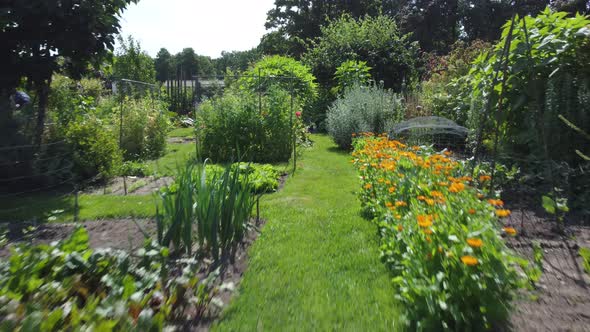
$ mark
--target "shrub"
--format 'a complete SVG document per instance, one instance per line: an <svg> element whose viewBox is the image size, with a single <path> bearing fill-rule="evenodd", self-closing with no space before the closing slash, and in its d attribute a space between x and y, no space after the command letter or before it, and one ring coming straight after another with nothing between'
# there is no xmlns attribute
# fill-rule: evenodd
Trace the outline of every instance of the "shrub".
<svg viewBox="0 0 590 332"><path fill-rule="evenodd" d="M289 93L276 87L271 87L262 99L262 109L259 109L259 101L257 96L246 91L229 90L222 96L203 103L200 108L197 115L197 135L202 145L202 151L203 157L210 158L215 162L234 161L239 160L257 162L271 162L288 161L292 151L292 138L293 132L299 118L291 113ZM298 104L294 104L293 114L302 110Z"/></svg>
<svg viewBox="0 0 590 332"><path fill-rule="evenodd" d="M315 82L315 78L311 72L311 69L294 59L287 57L275 55L265 57L248 70L244 74L238 81L240 88L246 91L267 91L272 87L279 87L285 91L293 91L297 100L304 109L312 103L317 96L317 85ZM288 79L274 78L274 77L293 77L293 80Z"/></svg>
<svg viewBox="0 0 590 332"><path fill-rule="evenodd" d="M349 88L353 87L355 84L364 86L370 82L371 78L370 71L371 67L367 66L367 63L363 61L356 61L350 60L341 64L336 70L335 74L335 78L337 82L337 86L335 88L334 93L337 94L345 92Z"/></svg>
<svg viewBox="0 0 590 332"><path fill-rule="evenodd" d="M495 199L483 200L483 193L469 184L489 181L489 177L483 176L476 180L463 176L463 165L449 157L451 153L434 153L431 149L416 147L410 148L399 142L380 137L359 139L355 141L354 161L360 172L363 188L360 195L363 205L378 226L382 237L382 259L394 273L394 282L399 292L395 296L404 303L404 316L410 330L477 330L488 329L507 320L511 301L517 288L527 285L527 281L519 276L519 270L540 272L534 267L530 268L527 262L514 256L506 247L500 235L504 233L514 235L516 231L511 228L501 229L498 218L509 215L510 211L503 209L503 202Z"/></svg>
<svg viewBox="0 0 590 332"><path fill-rule="evenodd" d="M400 97L390 91L375 85L365 87L359 85L355 85L344 93L344 95L335 101L333 105L329 108L327 116L327 128L329 133L337 144L342 148L350 148L353 134L364 132L390 132L392 125L402 120L404 109Z"/></svg>
<svg viewBox="0 0 590 332"><path fill-rule="evenodd" d="M85 178L90 178L100 174L104 179L116 174L122 159L120 150L114 134L104 122L91 115L82 121L73 121L65 128L65 139L72 152L73 168L73 172L80 177Z"/></svg>
<svg viewBox="0 0 590 332"><path fill-rule="evenodd" d="M167 107L160 101L148 97L140 99L125 99L123 107L123 131L120 135L120 114L118 109L112 116L112 122L115 124L117 137L122 136L121 147L127 160L131 160L154 159L160 157L165 151L167 134L171 127L171 124L166 112Z"/></svg>

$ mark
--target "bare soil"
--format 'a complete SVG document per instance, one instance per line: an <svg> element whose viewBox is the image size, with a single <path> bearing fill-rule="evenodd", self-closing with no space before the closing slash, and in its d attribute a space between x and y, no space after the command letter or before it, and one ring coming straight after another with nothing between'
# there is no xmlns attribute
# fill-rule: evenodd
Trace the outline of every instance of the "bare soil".
<svg viewBox="0 0 590 332"><path fill-rule="evenodd" d="M533 242L539 243L543 251L543 274L536 286L536 290L527 294L522 294L522 298L515 303L515 308L510 321L510 329L517 331L590 331L590 276L584 271L582 259L578 253L580 246L590 247L590 224L581 216L568 218L562 225L551 216L538 209L527 209L524 205L507 206L512 209L512 215L504 220L506 226L514 227L518 231L518 235L507 239L507 244L517 253L533 262Z"/></svg>
<svg viewBox="0 0 590 332"><path fill-rule="evenodd" d="M127 195L145 195L153 193L173 182L173 177L163 177L159 178L151 177L135 177L129 176L127 177L117 177L111 180L106 184L99 186L90 187L85 190L85 193L97 195L105 194L114 195L125 195L125 185L127 188Z"/></svg>

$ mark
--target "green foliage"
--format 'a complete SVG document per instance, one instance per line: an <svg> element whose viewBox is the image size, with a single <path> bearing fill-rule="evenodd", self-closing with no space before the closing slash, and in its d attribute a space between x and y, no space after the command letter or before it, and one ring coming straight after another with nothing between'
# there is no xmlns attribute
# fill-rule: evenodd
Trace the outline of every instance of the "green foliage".
<svg viewBox="0 0 590 332"><path fill-rule="evenodd" d="M211 255L217 262L220 258L220 249L222 259L228 259L234 253L238 242L242 240L250 217L255 198L253 193L254 189L245 170L240 167L234 168L228 166L221 173L215 172L212 176L208 176L208 170L205 164L194 164L191 160L179 171L175 183L169 188L161 192L162 204L162 209L157 212L158 239L159 243L167 247L172 245L176 250L190 253L196 238L201 251Z"/></svg>
<svg viewBox="0 0 590 332"><path fill-rule="evenodd" d="M341 64L336 70L335 77L337 84L334 93L336 94L345 92L345 90L354 86L354 84L363 86L368 84L370 82L371 78L370 72L371 68L363 61L358 61L350 60Z"/></svg>
<svg viewBox="0 0 590 332"><path fill-rule="evenodd" d="M353 135L365 132L382 133L391 131L393 125L401 121L405 111L401 98L396 94L377 85L365 86L355 85L344 92L344 95L337 99L329 109L327 115L327 128L329 133L338 145L342 148L347 149L351 147L352 139Z"/></svg>
<svg viewBox="0 0 590 332"><path fill-rule="evenodd" d="M197 278L198 266L193 260L178 264L178 269L173 275L169 269L168 249L146 241L145 248L139 250L133 258L127 253L107 250L94 251L89 248L88 235L84 228L77 228L71 237L56 244L35 246L21 245L14 250L9 260L0 262L0 315L3 319L0 328L4 330L45 331L68 330L99 330L157 331L181 321L201 318L211 300L211 289L207 280L201 281ZM191 318L186 316L185 310L192 310Z"/></svg>
<svg viewBox="0 0 590 332"><path fill-rule="evenodd" d="M116 79L126 79L150 83L154 83L156 74L154 62L152 58L142 49L139 41L134 40L132 36L128 36L127 40L124 40L122 36L119 36L119 40L120 48L117 52L113 67L113 77Z"/></svg>
<svg viewBox="0 0 590 332"><path fill-rule="evenodd" d="M579 250L579 255L582 257L583 261L584 271L585 269L586 273L590 275L590 248L582 247Z"/></svg>
<svg viewBox="0 0 590 332"><path fill-rule="evenodd" d="M299 118L291 113L289 93L274 86L261 98L261 109L259 109L259 97L247 91L227 90L223 96L217 97L203 103L198 111L196 125L198 138L202 146L203 157L209 158L216 162L234 161L239 160L258 162L276 162L289 160L292 150L292 133ZM299 104L294 102L293 113L301 111Z"/></svg>
<svg viewBox="0 0 590 332"><path fill-rule="evenodd" d="M81 121L72 121L65 128L65 139L72 151L73 173L82 178L90 178L99 174L104 178L108 178L116 174L122 160L121 152L118 145L114 132L101 120L93 116L89 116Z"/></svg>
<svg viewBox="0 0 590 332"><path fill-rule="evenodd" d="M368 17L358 20L346 15L322 28L322 34L317 40L313 42L310 48L303 58L305 63L309 65L322 84L330 88L334 86L333 76L339 66L349 60L365 61L371 69L371 75L377 82L383 81L386 88L393 88L397 91L401 90L403 82L410 82L416 78L415 64L417 57L417 47L409 42L407 36L401 34L394 20L386 16Z"/></svg>
<svg viewBox="0 0 590 332"><path fill-rule="evenodd" d="M165 111L167 107L164 102L148 96L141 99L134 99L126 98L123 104L123 131L121 135L120 131L120 107L113 108L112 121L116 130L116 137L122 136L121 147L127 160L133 160L154 159L160 157L165 152L167 135L171 127L170 120Z"/></svg>
<svg viewBox="0 0 590 332"><path fill-rule="evenodd" d="M311 72L310 68L291 58L275 55L277 56L267 56L263 58L247 71L244 74L245 76L239 79L238 83L241 89L248 91L267 91L272 87L279 87L286 91L293 92L297 100L304 108L311 104L317 96L317 85L315 82L315 78ZM274 78L278 76L281 77L289 77L294 79Z"/></svg>

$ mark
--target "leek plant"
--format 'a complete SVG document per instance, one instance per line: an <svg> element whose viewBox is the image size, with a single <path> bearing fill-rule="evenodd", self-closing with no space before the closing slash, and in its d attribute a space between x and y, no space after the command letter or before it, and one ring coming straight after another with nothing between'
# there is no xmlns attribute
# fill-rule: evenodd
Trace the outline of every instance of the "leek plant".
<svg viewBox="0 0 590 332"><path fill-rule="evenodd" d="M236 167L226 166L222 172L216 172L212 175L207 176L206 162L196 164L192 160L179 170L178 175L174 185L170 187L161 194L162 203L157 212L157 225L158 239L161 245L174 247L176 251L191 253L193 242L196 239L202 252L211 256L216 262L232 258L238 243L242 241L257 196L246 170Z"/></svg>

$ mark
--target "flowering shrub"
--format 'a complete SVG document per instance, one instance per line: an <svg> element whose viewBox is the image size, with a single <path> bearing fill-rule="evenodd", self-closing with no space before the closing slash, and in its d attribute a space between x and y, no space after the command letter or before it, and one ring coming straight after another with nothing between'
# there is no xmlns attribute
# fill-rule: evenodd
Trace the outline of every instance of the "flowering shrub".
<svg viewBox="0 0 590 332"><path fill-rule="evenodd" d="M517 263L526 270L526 262L511 254L501 238L500 234L515 235L516 231L511 228L501 228L498 218L509 215L510 211L502 208L502 200L485 200L483 194L471 184L489 182L489 177L484 175L475 180L461 175L463 165L451 159L449 152L435 153L428 148L408 147L398 141L391 141L384 137L363 137L354 141L353 161L360 173L362 181L361 199L364 206L378 224L382 238L382 259L396 275L393 280L399 292L396 296L405 304L405 320L413 329L436 330L440 329L463 330L489 329L492 325L505 321L515 289L527 284L525 279L519 275Z"/></svg>

